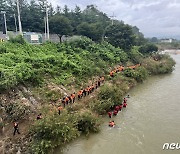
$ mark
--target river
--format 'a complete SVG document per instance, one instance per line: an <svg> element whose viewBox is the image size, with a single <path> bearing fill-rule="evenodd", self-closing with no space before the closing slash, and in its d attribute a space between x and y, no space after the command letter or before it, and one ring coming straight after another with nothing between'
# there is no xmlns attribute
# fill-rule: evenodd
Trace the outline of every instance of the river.
<svg viewBox="0 0 180 154"><path fill-rule="evenodd" d="M63 154L179 154L180 150L163 150L163 143L180 143L180 76L180 55L172 55L176 62L176 66L174 72L170 74L151 77L142 84L140 84L131 90L129 93L131 97L128 100L128 107L118 114L118 117L113 118L118 126L114 128L110 128L106 125L108 125L109 118L107 117L103 119L104 123L102 126L101 132L96 134L91 135L87 138L88 137L81 137L66 146L63 151ZM55 154L60 154L61 152L57 150Z"/></svg>

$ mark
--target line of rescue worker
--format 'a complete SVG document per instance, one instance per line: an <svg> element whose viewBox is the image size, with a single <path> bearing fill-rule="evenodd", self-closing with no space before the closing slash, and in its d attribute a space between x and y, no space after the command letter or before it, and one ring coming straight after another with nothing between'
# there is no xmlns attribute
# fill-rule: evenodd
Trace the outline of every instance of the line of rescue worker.
<svg viewBox="0 0 180 154"><path fill-rule="evenodd" d="M109 118L112 118L112 115L115 116L119 113L118 112L122 110L122 108L126 108L127 106L127 100L128 99L124 98L122 104L118 105L115 106L113 111L109 111L108 114ZM115 126L115 122L114 121L110 121L109 124L110 127L114 127ZM129 95L126 97L129 98Z"/></svg>
<svg viewBox="0 0 180 154"><path fill-rule="evenodd" d="M125 67L124 66L120 66L115 69L111 71L110 71L109 75L112 77L114 77L114 74L120 72L121 72L128 68L133 69L135 69L141 65L139 64L134 65Z"/></svg>
<svg viewBox="0 0 180 154"><path fill-rule="evenodd" d="M101 85L104 81L105 80L104 76L101 76L95 83L83 89L83 88L77 92L77 95L75 92L68 96L63 97L62 101L63 107L61 106L62 105L58 106L58 113L60 116L61 111L63 108L64 107L70 103L75 103L76 98L77 99L79 100L86 96L90 95L94 90L101 86Z"/></svg>
<svg viewBox="0 0 180 154"><path fill-rule="evenodd" d="M65 106L69 104L70 102L71 104L76 102L74 101L77 99L79 100L86 96L91 94L94 90L101 86L101 85L104 81L105 80L104 76L101 76L95 83L83 89L83 88L77 92L77 95L75 92L68 96L63 97L62 101L61 101L63 105L63 108L60 104L57 109L58 109L58 114L60 115L62 109L66 107ZM110 72L110 76L113 77L114 77L114 73L121 72L128 68L134 69L139 66L140 66L140 64L136 64L136 65L126 67L122 66L120 66L116 69L115 70ZM116 114L116 110L115 113L112 114ZM121 106L118 107L122 108Z"/></svg>
<svg viewBox="0 0 180 154"><path fill-rule="evenodd" d="M83 99L81 98L91 94L94 90L101 86L101 85L104 81L105 80L104 76L102 76L95 82L96 83L91 85L86 88L83 89L83 88L77 92L77 97L75 92L73 93L69 96L63 97L62 101L63 107L60 104L57 109L58 109L58 114L60 115L63 108L64 107L70 103L75 103L76 98L76 96L78 100ZM117 115L119 111L121 111L124 106L124 109L127 105L127 100L128 99L124 98L123 103L120 105L115 106L113 112L108 112L109 118L113 117L112 116L112 113L115 117ZM110 77L114 77L114 74L120 72L121 72L128 68L133 69L140 66L142 64L137 64L135 65L126 67L122 66L120 66L114 70L109 73ZM17 134L16 133L20 134L18 126L18 122L15 121L14 124L14 131L13 135ZM109 124L110 127L114 127L115 126L115 122L114 121L110 121ZM37 116L37 120L42 119L42 115L41 113ZM129 95L128 96L129 98Z"/></svg>

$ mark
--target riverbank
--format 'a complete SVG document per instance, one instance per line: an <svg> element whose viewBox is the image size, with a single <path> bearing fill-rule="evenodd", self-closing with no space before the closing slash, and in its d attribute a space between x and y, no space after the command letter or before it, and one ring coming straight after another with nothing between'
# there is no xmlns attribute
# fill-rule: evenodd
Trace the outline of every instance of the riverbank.
<svg viewBox="0 0 180 154"><path fill-rule="evenodd" d="M85 101L83 101L83 104L79 104L74 106L72 104L70 111L67 109L68 114L72 114L71 117L76 117L75 119L72 120L75 121L77 117L75 116L81 116L86 112L90 112L91 115L95 115L94 116L89 116L88 119L85 115L85 119L81 118L80 119L82 125L87 124L85 127L86 132L85 134L88 134L94 132L98 132L99 130L100 123L97 121L102 118L101 115L105 114L113 108L110 107L115 106L121 104L123 96L126 93L139 82L141 82L146 79L145 74L146 69L143 69L145 65L149 70L150 66L146 63L143 63L142 66L135 70L130 69L126 70L125 70L121 73L118 74L113 78L108 79L104 85L100 88L99 92L90 99L88 99ZM152 71L151 74L166 73L168 73L166 69L171 70L165 65L161 66L164 62L168 63L167 57L162 55L161 59L157 60L158 59L155 60L156 66L158 66L156 71ZM60 144L62 145L57 145L63 147L64 144ZM93 127L93 129L89 128L89 126ZM88 127L88 123L87 118L89 121L89 125ZM92 123L91 121L96 121ZM78 124L75 124L75 128L76 126ZM172 66L174 65L170 65L168 66ZM84 134L84 132L80 132L82 133ZM158 69L159 72L157 72Z"/></svg>
<svg viewBox="0 0 180 154"><path fill-rule="evenodd" d="M128 107L124 111L119 113L118 116L114 117L113 119L120 128L108 128L107 124L109 120L107 116L103 118L103 123L101 127L101 132L97 134L86 137L83 136L64 147L63 151L61 152L60 148L56 150L55 154L84 154L100 153L107 154L111 153L114 154L120 153L131 154L129 153L138 154L143 153L149 154L156 153L161 154L168 153L179 154L179 149L169 150L163 150L163 143L179 143L179 137L180 121L177 119L180 115L179 103L180 95L178 94L180 89L180 55L171 55L176 62L176 66L174 71L170 74L152 76L142 83L144 84L139 84L134 88L128 92L131 97L128 101Z"/></svg>
<svg viewBox="0 0 180 154"><path fill-rule="evenodd" d="M176 54L174 55L180 54L180 50L170 49L169 50L165 50L160 53L165 54L163 53L171 54Z"/></svg>
<svg viewBox="0 0 180 154"><path fill-rule="evenodd" d="M165 55L158 55L144 56L134 49L129 53L130 57L126 53L107 44L99 45L95 44L89 40L81 41L82 49L78 47L76 43L70 47L69 44L46 44L43 46L35 46L15 44L16 49L12 55L11 48L14 44L5 44L3 57L7 58L2 70L6 71L1 81L1 89L8 87L8 89L3 91L0 96L5 128L4 135L1 139L1 148L10 153L14 153L18 152L25 153L39 153L52 151L55 147L64 145L73 140L82 134L87 134L94 132L98 132L101 124L101 116L105 114L115 106L121 104L123 96L129 89L137 84L137 82L142 82L147 78L148 74L155 74L168 73L172 72L175 63L171 58ZM59 116L56 108L61 104L61 98L65 95L70 95L72 93L95 83L103 74L105 78L105 83L96 90L90 95L66 107ZM18 120L21 133L21 135L12 136L12 122L14 119ZM124 64L126 68L123 72L117 73L113 78L109 77L109 72L120 66L119 63ZM126 67L134 64L141 61L141 66L134 70ZM42 112L42 119L37 121L36 116ZM7 68L7 61L9 61L8 65L13 65ZM100 61L94 61L98 57ZM117 58L117 51L120 56ZM106 50L102 55L102 50ZM63 61L58 60L63 57ZM34 87L34 83L39 84ZM16 71L11 72L12 68ZM60 68L64 71L59 72ZM44 77L45 81L41 82ZM17 84L17 88L13 86ZM87 46L82 46L84 43ZM74 57L78 58L75 61ZM15 67L12 66L17 63ZM47 72L51 72L49 75Z"/></svg>

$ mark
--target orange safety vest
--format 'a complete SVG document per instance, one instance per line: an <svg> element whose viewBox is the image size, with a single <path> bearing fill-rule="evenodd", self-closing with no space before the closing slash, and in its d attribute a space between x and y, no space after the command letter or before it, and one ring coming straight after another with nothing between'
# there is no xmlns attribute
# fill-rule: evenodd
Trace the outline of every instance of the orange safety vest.
<svg viewBox="0 0 180 154"><path fill-rule="evenodd" d="M78 95L82 95L82 91L80 90L78 93Z"/></svg>
<svg viewBox="0 0 180 154"><path fill-rule="evenodd" d="M71 97L71 99L74 99L75 98L75 94L72 94Z"/></svg>
<svg viewBox="0 0 180 154"><path fill-rule="evenodd" d="M133 69L136 67L134 66L130 66L127 68Z"/></svg>
<svg viewBox="0 0 180 154"><path fill-rule="evenodd" d="M62 110L63 108L64 107L60 106L59 105L58 110Z"/></svg>
<svg viewBox="0 0 180 154"><path fill-rule="evenodd" d="M139 67L140 65L141 64L136 64L135 67Z"/></svg>
<svg viewBox="0 0 180 154"><path fill-rule="evenodd" d="M14 127L16 127L18 125L15 121L14 123Z"/></svg>
<svg viewBox="0 0 180 154"><path fill-rule="evenodd" d="M69 98L67 97L65 98L66 102L69 101Z"/></svg>
<svg viewBox="0 0 180 154"><path fill-rule="evenodd" d="M113 76L113 73L115 72L111 71L110 74L110 76Z"/></svg>
<svg viewBox="0 0 180 154"><path fill-rule="evenodd" d="M122 71L123 69L123 67L121 65L118 69L120 70L118 71Z"/></svg>

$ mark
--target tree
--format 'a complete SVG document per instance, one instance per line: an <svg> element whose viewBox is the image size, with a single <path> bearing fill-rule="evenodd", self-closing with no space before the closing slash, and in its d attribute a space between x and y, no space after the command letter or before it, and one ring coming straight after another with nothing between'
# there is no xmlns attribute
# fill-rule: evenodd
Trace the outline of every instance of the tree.
<svg viewBox="0 0 180 154"><path fill-rule="evenodd" d="M87 22L84 22L80 24L77 28L77 33L80 35L86 36L90 38L94 41L100 41L102 37L103 32L103 28L101 24L99 23L88 24Z"/></svg>
<svg viewBox="0 0 180 154"><path fill-rule="evenodd" d="M157 52L158 51L158 47L156 45L152 44L147 44L145 45L144 45L139 48L139 52L144 53L142 54L146 53L150 53Z"/></svg>
<svg viewBox="0 0 180 154"><path fill-rule="evenodd" d="M157 37L153 37L149 40L153 43L157 43L158 41Z"/></svg>
<svg viewBox="0 0 180 154"><path fill-rule="evenodd" d="M49 9L49 16L53 16L55 12L53 7L51 3L50 2Z"/></svg>
<svg viewBox="0 0 180 154"><path fill-rule="evenodd" d="M120 24L115 24L110 26L106 28L105 35L107 37L107 41L116 47L120 47L122 49L126 50L126 51L131 49L131 48L135 43L135 35L133 34L131 26L127 25L123 23L118 23Z"/></svg>
<svg viewBox="0 0 180 154"><path fill-rule="evenodd" d="M6 0L0 0L0 12L3 11L5 11L6 5Z"/></svg>
<svg viewBox="0 0 180 154"><path fill-rule="evenodd" d="M50 28L50 32L53 33L57 34L60 40L61 43L61 39L63 35L71 35L72 33L72 27L70 23L69 19L63 16L58 15L54 15L54 16L50 18L49 22Z"/></svg>
<svg viewBox="0 0 180 154"><path fill-rule="evenodd" d="M143 44L147 43L147 39L145 39L143 33L141 33L138 27L134 26L132 28L133 33L134 33L136 38L135 39L135 45L140 46L141 45L145 45Z"/></svg>
<svg viewBox="0 0 180 154"><path fill-rule="evenodd" d="M59 5L57 5L56 8L56 13L60 13L59 14L61 13L61 9Z"/></svg>
<svg viewBox="0 0 180 154"><path fill-rule="evenodd" d="M5 11L6 5L5 0L0 0L0 23L0 27L3 27L4 23L4 17L2 13L1 12L4 11ZM2 30L2 29L1 28L1 30Z"/></svg>
<svg viewBox="0 0 180 154"><path fill-rule="evenodd" d="M25 28L24 29L28 31L42 32L43 31L44 23L42 11L39 6L36 2L35 0L31 0L29 5L28 8L28 12L26 16L26 19L24 19L24 22L23 22L25 26Z"/></svg>
<svg viewBox="0 0 180 154"><path fill-rule="evenodd" d="M69 9L67 5L65 5L63 11L64 16L67 17L69 16Z"/></svg>

